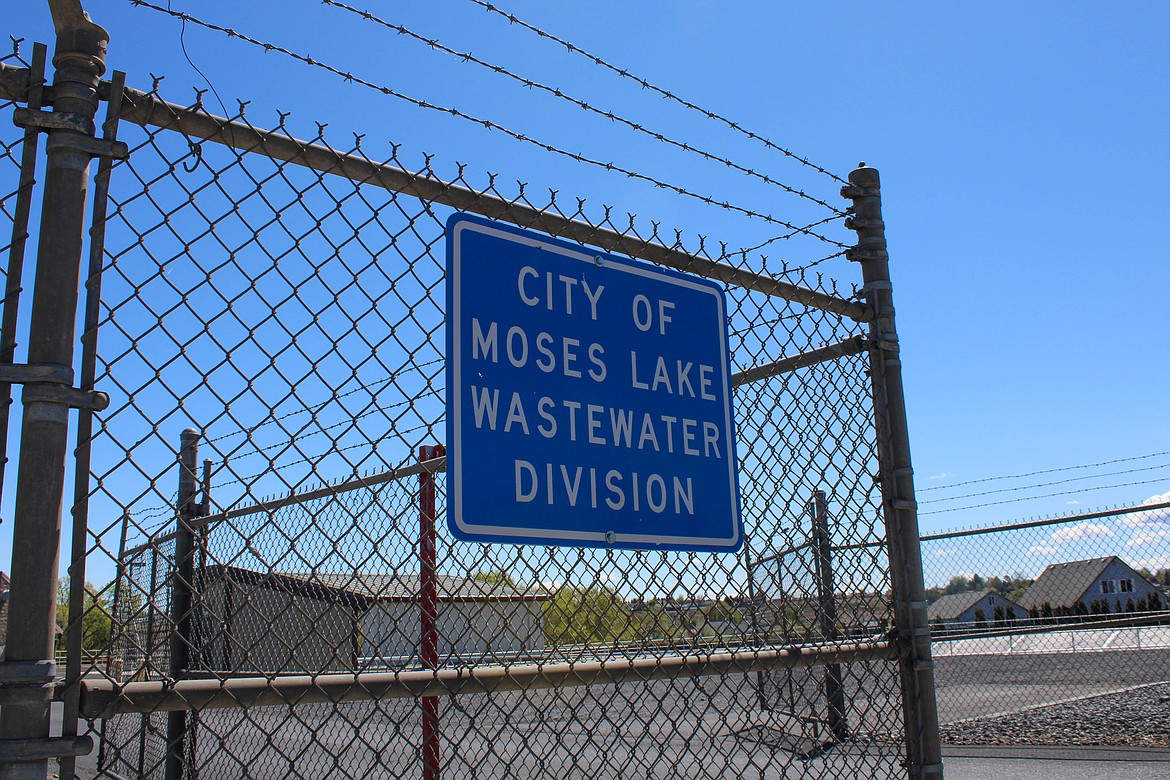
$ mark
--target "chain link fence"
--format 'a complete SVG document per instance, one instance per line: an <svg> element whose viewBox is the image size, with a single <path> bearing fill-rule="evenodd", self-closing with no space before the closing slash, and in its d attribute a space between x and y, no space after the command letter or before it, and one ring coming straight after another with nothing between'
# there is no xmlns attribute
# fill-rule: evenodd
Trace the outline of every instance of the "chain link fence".
<svg viewBox="0 0 1170 780"><path fill-rule="evenodd" d="M1000 746L1008 754L1025 747L1046 746L1170 749L1170 723L1164 713L1170 690L1170 533L1170 501L1154 501L1135 507L923 536L923 553L933 635L940 717L944 740L956 745Z"/></svg>
<svg viewBox="0 0 1170 780"><path fill-rule="evenodd" d="M129 155L113 165L100 222L104 241L88 286L87 356L93 360L93 386L109 394L111 405L93 415L78 482L80 569L97 580L71 608L69 626L95 625L66 695L95 739L94 764L77 763L79 776L195 778L262 777L582 777L905 776L905 708L931 692L906 689L911 650L894 629L913 564L892 568L887 548L867 312L860 293L801 265L768 274L750 252L711 252L706 243L558 195L440 175L430 163L412 172L398 154L377 161L356 141L339 148L323 135L297 141L283 117L273 130L255 126L242 112L227 120L149 93L117 89L106 131L128 144ZM736 554L458 542L446 532L445 429L444 224L459 209L725 283L745 542ZM786 235L794 252L820 258L828 240L809 228ZM2 142L0 193L16 190L15 141Z"/></svg>

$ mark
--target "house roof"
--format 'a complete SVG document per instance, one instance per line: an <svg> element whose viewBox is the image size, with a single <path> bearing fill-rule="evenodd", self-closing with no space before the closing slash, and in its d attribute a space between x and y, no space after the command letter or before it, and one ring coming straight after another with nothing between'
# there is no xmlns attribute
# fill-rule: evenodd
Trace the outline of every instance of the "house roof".
<svg viewBox="0 0 1170 780"><path fill-rule="evenodd" d="M1144 579L1116 555L1106 557L1052 564L1048 566L1020 598L1020 604L1028 610L1047 603L1053 607L1069 606L1082 599L1086 593L1111 563L1116 562L1126 567L1135 578Z"/></svg>
<svg viewBox="0 0 1170 780"><path fill-rule="evenodd" d="M945 620L952 620L960 616L988 595L993 595L1002 600L1004 606L1020 606L1013 601L991 590L978 590L944 595L929 605L928 612L928 620L934 620L938 618Z"/></svg>
<svg viewBox="0 0 1170 780"><path fill-rule="evenodd" d="M206 576L210 582L223 578L236 582L245 582L303 595L325 601L337 601L365 609L380 601L401 601L418 600L421 588L420 576L416 574L372 574L356 572L261 572L219 565L206 568ZM453 601L494 600L540 600L552 598L545 590L521 590L505 583L445 575L436 575L438 599Z"/></svg>

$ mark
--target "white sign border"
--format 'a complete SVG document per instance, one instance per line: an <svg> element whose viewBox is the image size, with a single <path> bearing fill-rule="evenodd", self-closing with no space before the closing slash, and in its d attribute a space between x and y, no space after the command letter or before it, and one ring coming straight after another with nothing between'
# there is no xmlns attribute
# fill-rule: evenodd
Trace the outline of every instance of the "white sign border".
<svg viewBox="0 0 1170 780"><path fill-rule="evenodd" d="M696 547L738 549L742 540L742 525L735 445L735 432L731 401L730 364L726 332L720 340L720 368L724 391L724 422L731 435L728 450L728 477L731 490L731 513L733 532L731 537L666 536L658 535L594 532L485 525L466 523L463 516L462 477L462 358L461 334L463 328L460 283L462 234L468 230L550 252L594 266L601 254L590 254L524 233L515 233L475 221L462 214L453 215L454 227L449 227L451 246L449 277L451 308L447 313L454 337L447 343L453 389L447 391L452 402L446 411L451 417L450 430L453 441L448 453L448 511L459 530L471 535L531 539L534 543L565 544L576 541L593 542L596 547L614 547L623 543L644 546L687 549ZM659 272L656 268L637 265L606 254L607 268L658 280L712 295L715 299L720 323L726 323L723 294L719 288L689 279Z"/></svg>

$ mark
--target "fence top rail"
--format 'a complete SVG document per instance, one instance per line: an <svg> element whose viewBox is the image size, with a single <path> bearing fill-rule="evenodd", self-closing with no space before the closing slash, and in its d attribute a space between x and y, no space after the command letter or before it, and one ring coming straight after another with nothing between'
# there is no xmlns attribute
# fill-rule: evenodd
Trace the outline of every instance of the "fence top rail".
<svg viewBox="0 0 1170 780"><path fill-rule="evenodd" d="M274 512L287 506L333 496L353 490L372 487L389 482L401 480L422 473L444 473L447 468L446 455L372 475L361 477L299 493L295 492L277 498L227 510L214 514L188 520L186 524L189 529L193 530L220 522L258 514ZM124 552L123 559L127 558L177 538L179 531L172 531L155 537Z"/></svg>
<svg viewBox="0 0 1170 780"><path fill-rule="evenodd" d="M459 209L651 262L864 322L870 320L869 308L860 303L786 282L767 274L749 270L552 213L382 163L357 154L343 154L324 145L297 140L281 131L260 130L246 123L213 116L199 107L185 107L165 101L155 95L126 87L123 93L123 107L118 119L143 126L158 127L244 151L260 153L271 158ZM28 70L0 63L0 97L18 101L28 94ZM110 93L110 82L102 82L105 97Z"/></svg>

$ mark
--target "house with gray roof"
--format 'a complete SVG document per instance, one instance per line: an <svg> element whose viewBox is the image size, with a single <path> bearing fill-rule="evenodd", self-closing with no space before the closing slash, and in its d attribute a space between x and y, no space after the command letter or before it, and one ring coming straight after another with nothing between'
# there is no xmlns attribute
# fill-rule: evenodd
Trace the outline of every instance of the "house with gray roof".
<svg viewBox="0 0 1170 780"><path fill-rule="evenodd" d="M1085 614L1108 613L1164 608L1166 600L1160 589L1117 556L1052 564L1048 566L1019 599L1021 606L1040 615L1049 609L1052 614Z"/></svg>
<svg viewBox="0 0 1170 780"><path fill-rule="evenodd" d="M192 666L221 673L283 673L304 674L377 667L404 668L421 665L420 576L393 574L255 571L229 566L210 566L197 572L193 605L195 630ZM438 607L435 622L440 659L475 659L486 664L544 648L542 603L551 597L545 590L525 590L500 581L439 575L437 579Z"/></svg>
<svg viewBox="0 0 1170 780"><path fill-rule="evenodd" d="M1026 617L1028 612L1019 604L999 594L989 590L982 590L943 595L928 606L928 618L932 626L939 626L950 628L980 627Z"/></svg>

